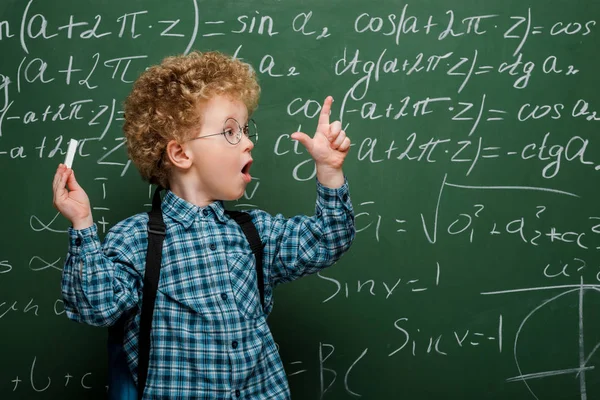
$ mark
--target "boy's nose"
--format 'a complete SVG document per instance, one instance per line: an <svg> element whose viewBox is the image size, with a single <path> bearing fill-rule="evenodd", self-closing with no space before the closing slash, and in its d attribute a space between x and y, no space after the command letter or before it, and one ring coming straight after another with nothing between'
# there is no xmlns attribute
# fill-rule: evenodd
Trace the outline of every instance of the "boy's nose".
<svg viewBox="0 0 600 400"><path fill-rule="evenodd" d="M253 149L255 144L254 143L248 136L244 135L242 140L244 144L245 148L247 148L250 150L252 150Z"/></svg>

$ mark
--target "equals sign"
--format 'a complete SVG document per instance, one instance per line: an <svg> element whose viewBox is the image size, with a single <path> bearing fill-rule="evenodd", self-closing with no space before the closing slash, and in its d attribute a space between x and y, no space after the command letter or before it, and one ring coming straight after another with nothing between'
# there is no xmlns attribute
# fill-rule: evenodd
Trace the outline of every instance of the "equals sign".
<svg viewBox="0 0 600 400"><path fill-rule="evenodd" d="M203 34L203 37L220 36L225 35L225 33L215 32L216 33L211 33ZM208 25L213 25L224 24L225 21L206 21L205 24Z"/></svg>
<svg viewBox="0 0 600 400"><path fill-rule="evenodd" d="M533 35L537 34L541 34L542 32L543 26L535 26L537 27L533 27L531 34Z"/></svg>

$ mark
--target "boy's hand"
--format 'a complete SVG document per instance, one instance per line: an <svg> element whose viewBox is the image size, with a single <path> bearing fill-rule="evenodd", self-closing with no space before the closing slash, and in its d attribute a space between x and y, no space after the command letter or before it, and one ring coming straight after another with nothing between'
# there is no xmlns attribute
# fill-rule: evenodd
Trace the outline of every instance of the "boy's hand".
<svg viewBox="0 0 600 400"><path fill-rule="evenodd" d="M89 199L86 193L76 181L73 170L68 168L63 164L59 164L53 182L53 205L58 211L72 223L74 229L84 229L93 225L93 221Z"/></svg>
<svg viewBox="0 0 600 400"><path fill-rule="evenodd" d="M291 138L297 140L303 144L315 161L317 168L322 167L326 167L333 170L341 168L350 147L350 140L342 129L341 122L337 121L330 124L329 119L333 98L329 95L325 100L320 114L315 135L311 138L303 132L296 132L291 135Z"/></svg>
<svg viewBox="0 0 600 400"><path fill-rule="evenodd" d="M296 132L291 135L291 138L298 141L303 144L314 160L317 168L317 177L321 183L326 186L335 188L341 186L344 181L342 170L342 165L350 147L351 142L342 128L340 121L329 123L329 117L333 100L332 96L328 96L325 100L320 114L315 135L311 138L303 132Z"/></svg>

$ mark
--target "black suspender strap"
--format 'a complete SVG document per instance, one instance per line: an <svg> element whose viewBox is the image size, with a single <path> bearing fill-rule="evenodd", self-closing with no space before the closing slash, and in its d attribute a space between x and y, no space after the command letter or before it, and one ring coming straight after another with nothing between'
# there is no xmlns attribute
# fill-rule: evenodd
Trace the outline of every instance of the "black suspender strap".
<svg viewBox="0 0 600 400"><path fill-rule="evenodd" d="M166 227L163 220L160 192L163 188L157 187L154 193L152 204L152 209L148 212L149 216L148 227L148 245L144 278L141 315L140 324L138 370L138 399L142 399L148 373L150 346L150 335L156 296L160 274L163 241L166 235Z"/></svg>
<svg viewBox="0 0 600 400"><path fill-rule="evenodd" d="M263 310L265 306L264 302L264 283L262 262L263 258L263 245L256 227L252 221L251 216L247 213L236 211L230 211L226 210L225 212L239 224L250 245L252 251L255 257L255 260L257 280L261 303Z"/></svg>

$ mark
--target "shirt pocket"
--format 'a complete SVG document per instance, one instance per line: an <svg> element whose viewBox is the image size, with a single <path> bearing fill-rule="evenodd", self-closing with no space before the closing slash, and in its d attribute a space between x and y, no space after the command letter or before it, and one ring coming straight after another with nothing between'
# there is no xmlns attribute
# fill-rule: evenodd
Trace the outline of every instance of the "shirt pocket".
<svg viewBox="0 0 600 400"><path fill-rule="evenodd" d="M186 320L195 329L206 332L211 332L218 329L221 315L217 302L218 292L212 275L214 271L198 268L197 266L182 263L161 269L161 276L158 290L163 297L157 300L155 307L155 315L160 312L173 318L167 325L178 325L177 318Z"/></svg>
<svg viewBox="0 0 600 400"><path fill-rule="evenodd" d="M227 255L227 262L229 270L229 277L234 299L239 313L247 320L253 320L259 317L262 313L262 309L257 282L256 267L256 261L253 253L245 253L235 252Z"/></svg>

